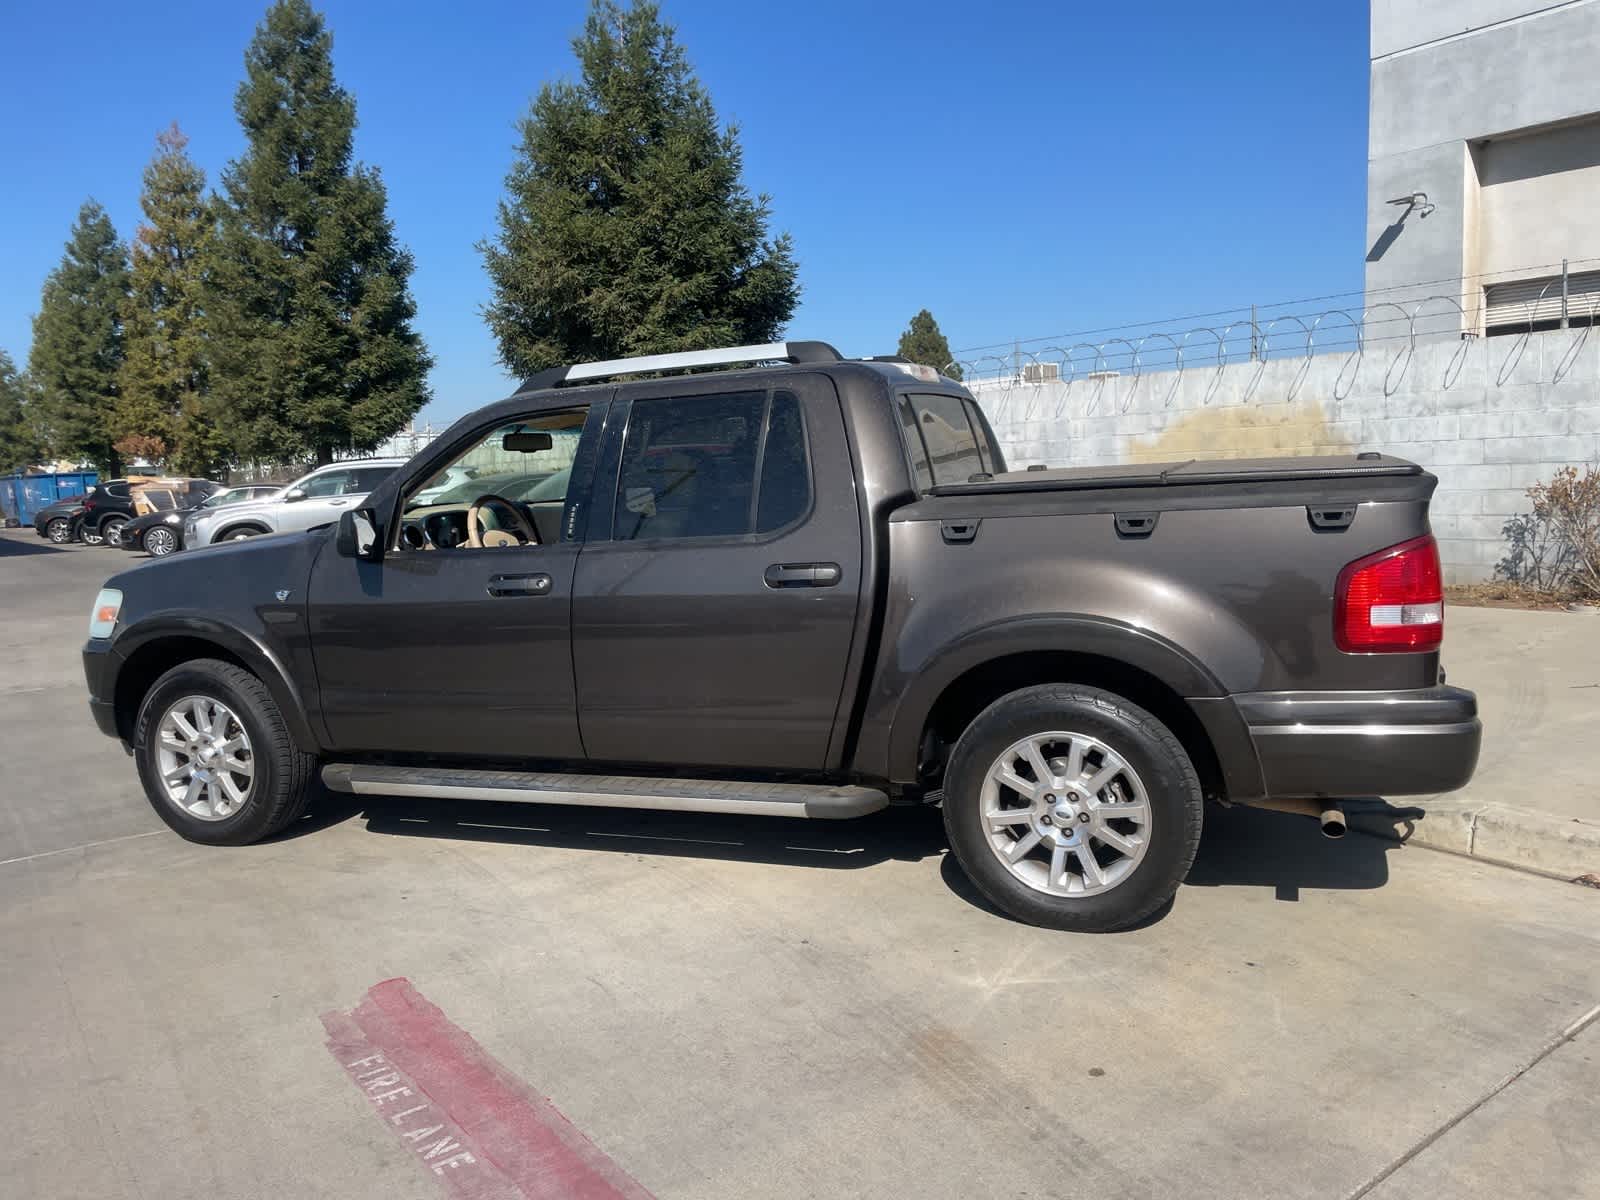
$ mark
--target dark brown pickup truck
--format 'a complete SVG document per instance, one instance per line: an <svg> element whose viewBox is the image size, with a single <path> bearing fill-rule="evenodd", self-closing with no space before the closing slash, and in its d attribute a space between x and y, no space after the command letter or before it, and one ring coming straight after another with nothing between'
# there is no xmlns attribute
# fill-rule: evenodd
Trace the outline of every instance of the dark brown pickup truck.
<svg viewBox="0 0 1600 1200"><path fill-rule="evenodd" d="M154 809L185 838L239 845L278 832L299 815L317 778L338 791L825 818L858 816L892 803L942 804L952 849L969 877L1000 909L1030 922L1082 931L1127 927L1169 900L1193 861L1206 800L1303 811L1340 830L1340 797L1445 792L1471 777L1481 736L1473 694L1442 683L1442 584L1427 511L1436 480L1413 464L1378 455L1010 472L979 405L955 382L897 360L844 360L826 344L796 342L575 366L534 376L510 398L463 418L332 527L205 548L118 574L97 599L84 659L98 725L130 746Z"/></svg>

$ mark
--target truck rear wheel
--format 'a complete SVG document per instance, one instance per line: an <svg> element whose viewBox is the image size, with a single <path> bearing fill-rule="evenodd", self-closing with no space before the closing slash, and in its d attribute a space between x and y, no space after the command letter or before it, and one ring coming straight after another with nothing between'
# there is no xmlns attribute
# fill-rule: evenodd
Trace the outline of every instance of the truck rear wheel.
<svg viewBox="0 0 1600 1200"><path fill-rule="evenodd" d="M1073 685L1041 685L1011 693L992 704L965 730L948 761L943 817L952 849L966 875L988 900L1009 915L1034 925L1083 932L1108 932L1134 925L1170 900L1193 862L1202 827L1203 796L1197 773L1179 740L1151 714L1109 691Z"/></svg>
<svg viewBox="0 0 1600 1200"><path fill-rule="evenodd" d="M197 659L172 668L157 680L141 704L135 735L135 753L139 774L151 804L166 823L188 840L215 845L245 845L279 832L302 814L313 785L316 761L297 747L271 694L258 678L237 666L217 660Z"/></svg>

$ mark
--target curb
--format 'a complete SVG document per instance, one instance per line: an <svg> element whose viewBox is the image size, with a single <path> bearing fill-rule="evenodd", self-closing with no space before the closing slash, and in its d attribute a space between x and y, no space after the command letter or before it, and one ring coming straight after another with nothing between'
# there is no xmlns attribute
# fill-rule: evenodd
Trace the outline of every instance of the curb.
<svg viewBox="0 0 1600 1200"><path fill-rule="evenodd" d="M1496 803L1466 803L1441 800L1423 805L1397 807L1380 800L1358 800L1344 805L1349 827L1404 844L1414 844L1571 881L1586 874L1600 874L1600 823L1577 818L1565 818Z"/></svg>

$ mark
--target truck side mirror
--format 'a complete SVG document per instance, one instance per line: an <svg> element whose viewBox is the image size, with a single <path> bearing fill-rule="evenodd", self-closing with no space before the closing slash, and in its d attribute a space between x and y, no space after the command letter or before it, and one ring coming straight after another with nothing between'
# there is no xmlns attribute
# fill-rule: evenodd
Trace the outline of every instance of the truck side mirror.
<svg viewBox="0 0 1600 1200"><path fill-rule="evenodd" d="M365 509L343 512L338 521L336 537L336 551L343 556L375 561L382 558L382 545L372 511Z"/></svg>

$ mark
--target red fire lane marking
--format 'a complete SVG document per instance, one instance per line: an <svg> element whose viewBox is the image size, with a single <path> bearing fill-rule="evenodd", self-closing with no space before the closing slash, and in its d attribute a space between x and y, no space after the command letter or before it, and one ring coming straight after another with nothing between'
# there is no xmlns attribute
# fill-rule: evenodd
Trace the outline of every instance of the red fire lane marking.
<svg viewBox="0 0 1600 1200"><path fill-rule="evenodd" d="M518 1196L533 1200L653 1200L652 1195L611 1160L549 1102L508 1071L402 977L376 984L352 1012L324 1014L330 1051L425 1166L463 1200L493 1200Z"/></svg>
<svg viewBox="0 0 1600 1200"><path fill-rule="evenodd" d="M400 1069L370 1041L348 1013L330 1012L321 1017L328 1034L327 1044L331 1052L397 1137L460 1200L521 1200L524 1194L484 1153L410 1075Z"/></svg>

